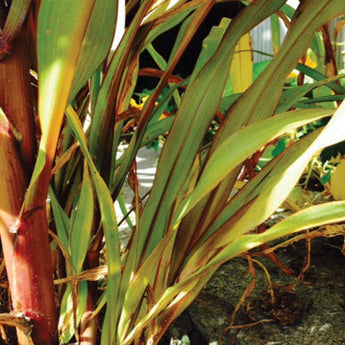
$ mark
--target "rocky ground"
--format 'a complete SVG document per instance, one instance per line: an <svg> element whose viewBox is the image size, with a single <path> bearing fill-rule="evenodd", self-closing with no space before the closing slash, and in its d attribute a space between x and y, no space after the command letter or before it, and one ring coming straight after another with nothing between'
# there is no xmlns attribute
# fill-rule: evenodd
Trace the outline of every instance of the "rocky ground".
<svg viewBox="0 0 345 345"><path fill-rule="evenodd" d="M192 345L196 344L257 345L345 345L345 256L341 254L342 238L333 239L317 239L312 242L312 251L310 267L304 279L292 289L287 288L297 280L281 272L278 267L265 258L259 258L268 270L275 289L275 305L272 304L268 294L268 285L266 276L262 268L256 264L255 289L245 301L235 320L235 326L252 324L258 322L256 326L240 328L222 333L230 324L232 314L244 291L252 279L246 260L239 258L233 260L223 266L214 276L191 306L170 329L165 342L169 343L168 338L181 338L183 334L188 334ZM298 272L303 266L305 251L304 243L300 243L293 246L279 251L279 257L282 261ZM263 319L269 321L260 323Z"/></svg>

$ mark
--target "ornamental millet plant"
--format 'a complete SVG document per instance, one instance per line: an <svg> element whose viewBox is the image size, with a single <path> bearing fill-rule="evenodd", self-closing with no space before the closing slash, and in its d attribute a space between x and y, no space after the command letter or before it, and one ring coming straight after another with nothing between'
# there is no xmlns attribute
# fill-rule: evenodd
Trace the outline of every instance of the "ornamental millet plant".
<svg viewBox="0 0 345 345"><path fill-rule="evenodd" d="M345 12L344 0L313 1L305 0L295 10L285 4L285 0L265 0L243 1L246 6L232 21L224 20L208 37L185 91L177 95L188 81L173 85L171 74L192 37L216 1L186 0L73 0L14 0L0 3L1 34L0 40L0 232L13 312L8 318L8 323L17 326L18 344L48 345L73 341L83 344L157 344L169 325L193 300L222 263L261 244L322 224L344 221L345 203L341 201L322 204L299 211L261 234L255 231L286 199L313 155L324 147L345 140L345 106L298 108L298 101L311 90L325 84L332 94L345 95L345 90L338 81L341 76L317 72L318 78L307 88L298 88L286 98L285 80L304 54L322 25ZM153 187L148 199L142 206L139 194L135 193L134 203L136 222L130 242L124 253L120 251L118 228L113 203L118 197L129 174L135 180L135 159L138 149L162 135L166 137ZM129 146L120 158L116 153L124 134L125 125L139 70L139 55L158 35L181 22L181 26L170 57L160 75L159 83L141 109L136 110ZM278 13L288 24L288 33L266 69L253 82L251 56L248 52L250 30L262 21ZM267 144L294 129L327 116L329 123L290 145L238 190L236 182L247 161ZM204 136L224 100L226 109L218 131L209 146L204 146ZM172 98L181 101L174 116L161 117ZM125 26L125 15L135 9L132 21ZM54 277L66 283L61 287L54 287ZM167 84L171 90L158 99ZM230 78L233 91L227 87Z"/></svg>

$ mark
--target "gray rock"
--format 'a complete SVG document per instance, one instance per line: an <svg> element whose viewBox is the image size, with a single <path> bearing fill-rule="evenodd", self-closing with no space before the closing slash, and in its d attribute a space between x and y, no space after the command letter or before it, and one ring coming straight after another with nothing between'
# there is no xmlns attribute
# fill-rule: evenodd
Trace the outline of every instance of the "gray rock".
<svg viewBox="0 0 345 345"><path fill-rule="evenodd" d="M259 257L270 273L272 281L276 286L275 290L276 302L273 307L267 295L268 284L266 276L261 268L255 264L256 271L255 288L252 293L245 301L235 319L235 325L249 324L264 319L272 319L272 322L264 323L234 331L228 332L222 337L223 344L228 345L345 345L345 258L341 253L340 249L333 246L340 246L339 239L317 239L312 242L312 255L310 268L304 280L295 286L291 291L287 288L296 282L296 278L284 274L266 258ZM220 268L186 312L189 316L188 329L191 327L212 345L221 344L220 339L223 330L230 325L232 313L249 283L252 279L246 260L240 258L236 258ZM303 243L279 251L278 255L282 262L293 268L298 272L303 266L305 250ZM175 331L175 337L184 335ZM184 334L187 334L187 329L183 329ZM192 341L191 345L200 344Z"/></svg>

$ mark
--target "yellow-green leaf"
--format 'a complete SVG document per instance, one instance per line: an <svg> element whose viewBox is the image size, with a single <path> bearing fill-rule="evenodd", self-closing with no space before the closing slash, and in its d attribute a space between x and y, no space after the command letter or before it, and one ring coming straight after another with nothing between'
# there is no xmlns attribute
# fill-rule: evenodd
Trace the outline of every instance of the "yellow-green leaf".
<svg viewBox="0 0 345 345"><path fill-rule="evenodd" d="M59 1L41 0L37 28L37 48L39 83L39 101L38 106L40 123L42 132L38 156L25 201L25 210L44 204L48 190L50 171L54 157L63 117L69 95L84 37L94 5L95 0L79 0L73 1L63 0Z"/></svg>
<svg viewBox="0 0 345 345"><path fill-rule="evenodd" d="M94 5L95 0L77 0L73 1L63 0L57 2L46 0L42 0L40 6L38 21L37 38L39 85L39 112L42 135L40 149L46 153L51 159L54 154L57 141L63 116L69 95L83 41Z"/></svg>
<svg viewBox="0 0 345 345"><path fill-rule="evenodd" d="M243 35L237 44L235 50L231 65L230 72L231 82L232 88L234 93L240 93L245 91L251 84L253 80L253 63L252 50L251 37L249 33Z"/></svg>
<svg viewBox="0 0 345 345"><path fill-rule="evenodd" d="M335 172L331 174L330 189L330 191L332 195L335 200L345 200L345 161L343 158L337 166Z"/></svg>
<svg viewBox="0 0 345 345"><path fill-rule="evenodd" d="M237 132L224 141L212 154L207 161L203 172L195 189L185 201L185 209L183 213L184 215L198 202L221 182L234 169L241 163L270 141L288 131L325 116L329 115L334 111L331 109L315 109L313 110L304 110L284 113L258 123L253 124ZM215 169L215 167L223 167L220 169ZM236 146L236 150L232 149Z"/></svg>

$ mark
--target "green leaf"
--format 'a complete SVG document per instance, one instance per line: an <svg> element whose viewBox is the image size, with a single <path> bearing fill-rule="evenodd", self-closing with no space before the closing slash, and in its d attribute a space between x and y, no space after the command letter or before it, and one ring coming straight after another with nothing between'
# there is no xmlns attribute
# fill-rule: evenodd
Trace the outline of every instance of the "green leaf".
<svg viewBox="0 0 345 345"><path fill-rule="evenodd" d="M93 8L95 0L77 0L72 2L65 0L57 2L52 2L48 0L41 0L38 21L37 37L38 55L39 89L39 110L42 132L41 147L48 155L54 153L62 119L69 95L78 60L85 34Z"/></svg>
<svg viewBox="0 0 345 345"><path fill-rule="evenodd" d="M233 20L225 34L222 43L214 55L200 71L193 81L189 84L166 143L162 152L157 169L156 177L150 197L143 211L140 222L141 234L140 246L145 247L147 254L155 247L163 235L172 210L176 199L193 165L194 160L198 152L204 136L221 100L228 74L223 72L229 70L231 60L236 44L240 37L256 25L272 11L276 10L283 2L276 1L273 5L271 1L263 0L254 3L241 11L238 17ZM149 236L149 243L144 243L150 231L154 236ZM242 21L243 16L246 20Z"/></svg>
<svg viewBox="0 0 345 345"><path fill-rule="evenodd" d="M279 50L281 37L280 36L280 24L278 15L274 14L270 17L271 31L272 41L272 45L274 54Z"/></svg>
<svg viewBox="0 0 345 345"><path fill-rule="evenodd" d="M155 49L152 44L149 44L146 49L148 49L147 50L157 65L161 70L165 70L167 65L167 63L162 55L158 53Z"/></svg>
<svg viewBox="0 0 345 345"><path fill-rule="evenodd" d="M328 224L343 222L345 218L345 201L340 201L338 202L330 202L309 207L300 211L276 224L268 230L260 234L250 234L240 237L229 246L217 256L213 260L210 265L224 261L227 258L232 258L244 252L268 242L273 241L288 235L291 235L304 230L322 226Z"/></svg>
<svg viewBox="0 0 345 345"><path fill-rule="evenodd" d="M264 61L257 62L253 64L253 80L256 80L261 73L263 73L267 66L269 65L270 61L271 60L262 60Z"/></svg>
<svg viewBox="0 0 345 345"><path fill-rule="evenodd" d="M165 32L174 27L183 21L196 7L195 2L187 4L181 6L177 12L175 8L171 8L167 11L165 6L167 2L162 6L160 6L165 13L162 17L158 19L156 24L148 34L147 38L145 40L143 47L147 47L156 38L161 34ZM144 18L144 23L148 22L149 16ZM181 0L176 0L181 3ZM201 1L199 0L197 2L201 3ZM152 19L155 17L151 17Z"/></svg>
<svg viewBox="0 0 345 345"><path fill-rule="evenodd" d="M126 222L128 227L132 230L133 228L133 224L130 218L130 213L127 208L126 203L125 197L123 191L118 195L117 201L118 203L123 216ZM120 223L119 224L120 226Z"/></svg>
<svg viewBox="0 0 345 345"><path fill-rule="evenodd" d="M253 154L261 147L275 138L293 129L323 117L328 116L334 111L331 109L324 110L316 109L312 111L306 110L284 113L276 116L265 121L253 124L235 133L222 143L210 156L203 170L203 172L195 189L186 200L184 206L184 210L181 217L194 207L198 202L221 182L234 169L247 158ZM223 167L220 169L215 169L215 167ZM236 150L232 149L236 146Z"/></svg>
<svg viewBox="0 0 345 345"><path fill-rule="evenodd" d="M87 253L93 221L94 201L93 192L89 175L88 168L85 161L83 172L83 178L78 202L72 213L72 217L73 221L71 227L71 234L70 241L72 262L75 273L81 272L86 254Z"/></svg>
<svg viewBox="0 0 345 345"><path fill-rule="evenodd" d="M70 99L73 99L82 86L84 86L88 80L105 59L110 49L114 35L114 28L123 25L125 24L120 22L125 19L117 14L118 7L123 1L113 0L97 0L94 7L89 23L83 42L81 51L79 57L77 67L74 78L71 91Z"/></svg>
<svg viewBox="0 0 345 345"><path fill-rule="evenodd" d="M312 38L314 33L321 25L345 10L345 3L340 0L323 2L315 2L311 0L305 0L297 10L287 34L279 50L264 71L259 76L246 92L234 103L228 111L224 121L212 143L209 153L209 158L221 143L239 130L250 123L254 123L270 117L274 115L277 107L286 78L291 71L295 66L300 58L305 52ZM200 220L205 227L213 217L214 213L221 209L227 201L229 190L233 189L238 175L242 166L238 166L235 170L229 171L229 175L211 194L207 195L195 212L194 217L195 224L201 224ZM249 4L248 9L254 5L260 6L260 1ZM241 14L231 23L234 24L237 18L240 20ZM202 216L202 220L197 218ZM244 15L245 11L240 12ZM277 3L271 2L272 5Z"/></svg>
<svg viewBox="0 0 345 345"><path fill-rule="evenodd" d="M308 98L302 99L302 97L311 91L322 86L327 86L330 90L335 85L340 86L335 82L345 76L343 75L339 75L333 78L328 78L324 75L322 80L322 74L316 73L311 73L308 66L308 73L317 77L319 81L312 83L303 85L298 87L294 87L288 88L283 91L279 105L276 112L279 113L286 111L297 105L301 107L301 104L316 103L316 102L325 100L327 99L320 98L318 101L318 98L314 97L311 99ZM334 95L329 97L329 99L334 100L342 100L344 96L342 95ZM333 105L330 106L333 107Z"/></svg>
<svg viewBox="0 0 345 345"><path fill-rule="evenodd" d="M71 339L74 335L76 331L74 325L74 308L72 296L72 292L71 285L68 285L63 297L60 310L59 326L59 338L61 344L67 344ZM77 307L76 311L77 313L76 317L77 325L79 325L85 310L86 306L88 291L87 286L88 286L86 281L82 281L79 286L79 290Z"/></svg>
<svg viewBox="0 0 345 345"><path fill-rule="evenodd" d="M190 259L187 264L186 271L189 272L193 267L202 265L211 260L213 253L219 253L240 236L250 231L263 222L275 211L288 196L298 180L308 162L317 151L329 145L345 140L345 129L339 127L345 118L345 103L343 103L335 113L325 128L316 130L293 145L285 153L278 157L278 162L260 185L261 191L254 190L255 195L253 195L246 205L242 205L233 218L230 218L192 254ZM211 247L215 250L213 252L208 249Z"/></svg>
<svg viewBox="0 0 345 345"><path fill-rule="evenodd" d="M248 123L259 121L274 114L281 95L281 91L284 85L287 76L294 68L305 51L313 37L315 31L323 24L339 14L345 11L345 3L341 0L318 2L310 0L305 0L299 7L289 29L282 45L279 50L265 70L265 73L261 73L256 80L248 90L234 105L229 111L225 122L215 140L212 146L212 150L230 135Z"/></svg>
<svg viewBox="0 0 345 345"><path fill-rule="evenodd" d="M96 193L100 209L101 219L104 231L106 247L108 248L107 255L108 263L107 307L102 336L102 344L115 344L117 319L119 315L121 306L118 302L118 297L121 278L121 266L120 249L116 216L112 198L106 185L95 166L87 147L87 143L80 120L72 107L68 106L66 110L66 115L73 131L80 144L81 149L89 166L91 177Z"/></svg>
<svg viewBox="0 0 345 345"><path fill-rule="evenodd" d="M49 0L41 0L37 28L37 50L39 81L39 101L38 106L40 123L42 132L38 155L28 191L26 195L24 209L29 210L45 203L46 195L48 191L50 172L55 153L65 109L68 100L79 55L84 37L94 5L95 0L78 0L71 2L67 0L62 0L58 2L53 2Z"/></svg>
<svg viewBox="0 0 345 345"><path fill-rule="evenodd" d="M119 330L122 338L120 339L122 344L123 339L127 336L128 325L133 321L133 310L137 310L142 302L143 296L148 286L152 287L156 285L160 288L167 277L166 272L167 267L163 264L170 262L169 261L174 240L174 234L170 233L169 235L165 236L156 248L151 253L142 264L134 275L132 271L132 276L124 295L121 317L119 323ZM152 271L152 267L157 265L159 262L159 269ZM156 289L155 293L159 292L164 293L160 289ZM132 266L131 262L127 261L126 265ZM158 277L162 280L155 283L155 281ZM132 240L132 242L137 240L138 236ZM163 281L162 279L161 275L163 275Z"/></svg>
<svg viewBox="0 0 345 345"><path fill-rule="evenodd" d="M169 59L167 68L153 94L149 98L144 107L136 130L133 135L128 148L123 155L123 161L117 171L114 179L117 183L114 187L115 191L115 195L117 195L125 178L132 164L138 150L142 145L143 135L144 135L148 125L155 113L153 110L156 102L161 92L163 87L167 81L168 77L173 71L179 59L182 55L201 22L208 12L212 4L212 3L205 2L187 22L187 24L183 24L176 40L171 54Z"/></svg>
<svg viewBox="0 0 345 345"><path fill-rule="evenodd" d="M327 80L327 77L323 74L315 69L312 68L308 66L302 64L298 64L296 68L296 69L312 78L316 81L322 82ZM333 80L329 80L329 81L330 82L326 83L328 87L337 93L341 94L345 94L345 87L342 86L337 83ZM336 79L343 78L344 78L344 74L337 76Z"/></svg>
<svg viewBox="0 0 345 345"><path fill-rule="evenodd" d="M223 18L218 26L212 27L210 32L207 37L203 40L202 47L201 51L198 57L197 61L193 70L192 79L194 79L201 69L214 54L216 51L225 33L225 32L229 25L231 20L228 18Z"/></svg>
<svg viewBox="0 0 345 345"><path fill-rule="evenodd" d="M59 239L67 252L69 253L69 234L70 236L69 229L69 219L67 215L62 208L59 203L52 188L50 186L49 192L54 218L54 220L56 224L57 232Z"/></svg>
<svg viewBox="0 0 345 345"><path fill-rule="evenodd" d="M178 6L178 4L184 2L181 0L167 0L162 3L154 4L153 4L151 9L150 9L149 13L145 18L143 22L145 23L149 23L151 21L158 20L167 12L177 6Z"/></svg>
<svg viewBox="0 0 345 345"><path fill-rule="evenodd" d="M97 101L95 105L91 126L90 137L90 152L95 161L97 168L101 169L104 160L109 159L108 155L113 142L114 120L114 114L116 108L118 111L125 110L120 108L118 103L121 92L120 88L121 80L126 79L128 71L128 65L130 61L131 54L138 54L138 51L132 52L138 43L134 42L140 24L145 14L153 0L146 0L139 8L134 17L130 25L125 32L124 36L112 56L100 89L98 93ZM128 89L125 93L128 94Z"/></svg>

